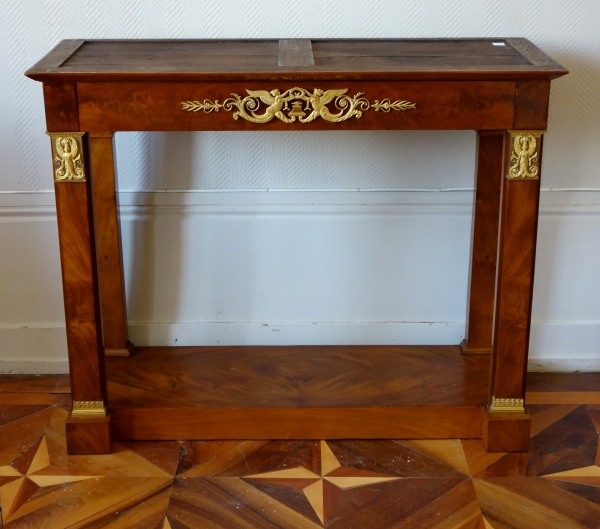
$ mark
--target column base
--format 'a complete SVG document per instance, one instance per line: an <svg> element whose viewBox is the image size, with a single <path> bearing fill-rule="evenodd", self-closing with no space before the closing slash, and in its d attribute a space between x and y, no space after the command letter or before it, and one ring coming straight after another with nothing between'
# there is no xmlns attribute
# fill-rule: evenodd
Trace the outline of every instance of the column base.
<svg viewBox="0 0 600 529"><path fill-rule="evenodd" d="M109 412L105 417L83 418L78 417L74 418L71 413L66 421L66 429L67 451L68 455L88 455L109 454L111 451L111 416Z"/></svg>
<svg viewBox="0 0 600 529"><path fill-rule="evenodd" d="M483 355L492 353L492 346L486 347L473 347L469 346L465 338L460 344L460 348L463 355Z"/></svg>
<svg viewBox="0 0 600 529"><path fill-rule="evenodd" d="M128 341L123 348L105 348L105 356L129 357L133 351L134 345L132 342Z"/></svg>
<svg viewBox="0 0 600 529"><path fill-rule="evenodd" d="M486 452L523 452L528 451L531 427L531 416L527 413L516 413L506 412L492 413L485 409L484 412L482 430L482 438Z"/></svg>

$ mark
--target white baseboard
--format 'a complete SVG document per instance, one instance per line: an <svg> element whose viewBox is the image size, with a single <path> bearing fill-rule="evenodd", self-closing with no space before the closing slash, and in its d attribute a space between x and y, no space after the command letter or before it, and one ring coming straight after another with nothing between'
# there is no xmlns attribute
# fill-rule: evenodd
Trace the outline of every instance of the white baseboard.
<svg viewBox="0 0 600 529"><path fill-rule="evenodd" d="M190 345L350 345L386 345L403 344L408 345L461 343L464 331L464 322L433 322L429 323L415 322L293 322L254 322L248 323L202 322L200 323L178 323L134 324L130 325L130 339L137 345L185 346Z"/></svg>
<svg viewBox="0 0 600 529"><path fill-rule="evenodd" d="M65 326L53 325L44 326L40 325L35 327L27 326L8 326L0 327L0 373L9 374L64 374L69 373Z"/></svg>
<svg viewBox="0 0 600 529"><path fill-rule="evenodd" d="M579 371L583 372L600 371L600 322L592 321L590 322L533 322L531 330L529 361L528 370L536 372L572 372Z"/></svg>
<svg viewBox="0 0 600 529"><path fill-rule="evenodd" d="M372 322L354 323L344 322L284 323L280 322L262 323L258 322L246 323L202 322L198 323L181 323L131 324L129 330L131 339L137 345L171 346L176 345L320 345L349 344L372 345L401 344L458 344L462 339L464 332L464 322L429 323L409 322ZM549 372L600 371L600 359L597 351L600 340L600 322L560 323L545 322L532 324L529 366L528 370L534 372ZM0 327L0 373L62 374L68 373L65 328L61 326L33 327Z"/></svg>

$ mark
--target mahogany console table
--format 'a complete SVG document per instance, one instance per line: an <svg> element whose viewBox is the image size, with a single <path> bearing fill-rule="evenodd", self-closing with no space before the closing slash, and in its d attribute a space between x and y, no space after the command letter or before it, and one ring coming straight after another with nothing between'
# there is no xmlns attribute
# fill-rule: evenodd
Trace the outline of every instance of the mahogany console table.
<svg viewBox="0 0 600 529"><path fill-rule="evenodd" d="M543 137L547 122L550 81L568 72L525 38L454 40L261 40L101 41L64 40L25 74L43 83L47 128L51 140L61 257L73 407L66 427L70 454L109 453L112 439L435 438L482 438L488 451L526 451L531 423L524 406ZM117 131L192 131L371 130L375 129L469 129L477 131L477 164L466 338L463 343L444 346L222 347L133 347L128 341L112 135Z"/></svg>

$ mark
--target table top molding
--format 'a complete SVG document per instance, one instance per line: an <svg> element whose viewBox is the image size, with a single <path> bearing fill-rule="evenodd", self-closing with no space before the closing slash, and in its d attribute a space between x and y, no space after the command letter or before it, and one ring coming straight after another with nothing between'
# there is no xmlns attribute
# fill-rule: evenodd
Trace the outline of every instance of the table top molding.
<svg viewBox="0 0 600 529"><path fill-rule="evenodd" d="M368 80L450 80L454 79L485 80L552 79L566 74L567 70L525 38L496 38L492 39L295 39L201 40L63 40L25 74L31 78L42 82L89 81L204 81L259 80L282 81L363 79Z"/></svg>

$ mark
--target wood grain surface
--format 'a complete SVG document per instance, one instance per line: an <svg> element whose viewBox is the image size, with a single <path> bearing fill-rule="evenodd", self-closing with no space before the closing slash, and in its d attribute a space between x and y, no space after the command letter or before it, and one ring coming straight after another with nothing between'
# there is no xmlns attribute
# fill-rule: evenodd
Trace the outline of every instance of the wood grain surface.
<svg viewBox="0 0 600 529"><path fill-rule="evenodd" d="M600 518L599 443L600 408L592 405L531 405L532 434L528 453L486 453L480 439L397 440L246 440L118 442L109 456L68 456L65 428L69 413L59 406L37 408L24 405L11 411L1 407L0 442L0 504L3 526L9 529L205 529L257 528L280 529L350 528L371 529L538 529L542 526L557 529L597 529ZM560 384L571 384L566 376Z"/></svg>
<svg viewBox="0 0 600 529"><path fill-rule="evenodd" d="M526 402L533 405L538 404L600 404L600 373L578 373L527 373L527 380ZM0 399L5 395L18 404L25 394L25 399L34 399L36 395L45 400L52 399L54 395L70 395L70 383L68 375L0 375ZM542 398L546 402L540 402Z"/></svg>
<svg viewBox="0 0 600 529"><path fill-rule="evenodd" d="M101 334L100 305L97 276L93 218L91 199L91 181L81 183L55 183L55 195L56 199L66 324L72 395L74 400L91 401L104 400L106 395L105 374L103 359L104 353Z"/></svg>
<svg viewBox="0 0 600 529"><path fill-rule="evenodd" d="M241 118L233 119L233 112L221 109L217 112L192 112L183 110L181 103L187 101L217 100L221 103L233 93L247 96L246 90L271 90L278 88L281 93L297 85L286 81L275 83L122 83L78 83L79 111L82 130L92 131L173 130L309 130L476 129L510 129L513 124L515 82L489 82L433 81L425 84L417 82L322 82L317 87L310 85L303 87L311 91L316 87L325 90L346 88L350 96L361 93L372 103L386 99L416 102L416 109L384 112L371 109L362 113L360 118L353 117L345 121L334 123L318 118L308 123L286 123L276 118L266 123L254 123ZM262 107L257 113L263 113L267 106L261 103Z"/></svg>
<svg viewBox="0 0 600 529"><path fill-rule="evenodd" d="M483 431L482 440L486 451L491 452L527 452L529 445L529 440L531 428L531 417L526 413L491 413L486 410L483 413L483 422L482 427Z"/></svg>
<svg viewBox="0 0 600 529"><path fill-rule="evenodd" d="M0 393L44 393L48 394L65 393L70 393L70 383L67 375L0 375Z"/></svg>
<svg viewBox="0 0 600 529"><path fill-rule="evenodd" d="M91 164L93 176L94 210L97 236L96 240L102 320L102 328L105 351L106 355L129 356L130 346L128 338L124 276L123 268L115 166L113 133L92 133L90 137Z"/></svg>
<svg viewBox="0 0 600 529"><path fill-rule="evenodd" d="M78 401L106 401L106 385L98 277L92 190L92 168L90 164L89 138L86 134L82 139L83 156L86 178L86 182L55 182L55 196L57 211L63 290L72 399ZM68 430L69 448L80 454L85 452L84 445L89 448L89 453L107 453L110 449L110 418L99 417L86 427L79 426Z"/></svg>
<svg viewBox="0 0 600 529"><path fill-rule="evenodd" d="M500 228L498 254L498 267L494 337L490 397L503 398L524 398L531 318L531 312L539 202L540 180L510 180L503 176ZM505 170L509 166L512 147L508 132L505 136ZM539 157L538 162L541 169L542 139L537 146Z"/></svg>
<svg viewBox="0 0 600 529"><path fill-rule="evenodd" d="M309 39L279 39L278 67L303 66L314 66L314 59L311 42Z"/></svg>
<svg viewBox="0 0 600 529"><path fill-rule="evenodd" d="M498 229L500 205L500 190L502 175L503 149L503 131L490 131L489 133L479 132L477 137L474 202L472 226L470 270L468 292L465 339L461 347L464 354L490 354L492 350L492 341L498 235Z"/></svg>
<svg viewBox="0 0 600 529"><path fill-rule="evenodd" d="M65 426L66 434L66 446L68 455L93 455L110 454L112 446L111 423L111 415L109 412L105 417L95 418L77 418L70 415L66 420Z"/></svg>
<svg viewBox="0 0 600 529"><path fill-rule="evenodd" d="M546 130L548 121L549 102L550 92L550 80L539 81L522 80L517 82L514 121L513 129L518 130Z"/></svg>
<svg viewBox="0 0 600 529"><path fill-rule="evenodd" d="M106 364L111 408L135 407L269 408L391 407L406 406L482 406L486 404L490 357L464 357L457 346L274 346L236 347L137 347L130 358L106 358Z"/></svg>
<svg viewBox="0 0 600 529"><path fill-rule="evenodd" d="M197 438L211 439L238 438L400 438L477 437L481 435L481 413L487 397L487 383L489 376L489 357L464 357L456 346L304 346L300 347L228 347L136 348L131 358L107 358L108 393L113 415L115 439L166 439Z"/></svg>
<svg viewBox="0 0 600 529"><path fill-rule="evenodd" d="M233 439L312 439L320 437L328 439L345 439L349 438L366 439L392 439L396 438L419 439L438 439L454 437L480 438L482 430L482 406L400 407L353 407L319 408L300 407L290 408L212 408L190 407L169 408L164 406L137 408L129 406L112 410L114 440Z"/></svg>
<svg viewBox="0 0 600 529"><path fill-rule="evenodd" d="M479 199L476 203L467 348L486 350L489 338L494 236L499 144L496 135L482 140L485 131L546 127L550 80L568 72L526 39L320 40L309 41L245 40L64 41L25 74L43 82L48 129L56 132L84 131L94 133L94 166L89 166L88 135L82 139L88 182L56 184L56 194L72 394L73 400L106 400L92 185L97 175L98 221L106 343L112 351L127 348L124 292L119 241L111 132L122 130L317 130L474 129L480 131ZM461 356L458 347L386 348L237 348L141 349L130 359L110 359L110 400L119 434L130 439L234 436L321 437L480 437L483 405L490 398L523 398L527 358L540 182L502 180L491 384L486 398L490 359ZM335 124L320 117L308 123L285 123L277 118L259 125L213 105L234 93L245 96L248 90L286 90L299 86L309 90L347 89L348 96L362 95L370 102L410 101L417 107L403 110L364 108L362 114ZM107 445L110 420L87 429L76 423L68 427L70 447L79 452ZM526 428L521 424L487 420L487 446L513 450ZM196 112L185 111L183 101L211 101ZM503 159L508 164L510 145L505 134ZM264 96L257 111L262 113L271 98ZM339 492L322 483L325 497ZM318 518L334 516L328 506ZM308 502L320 497L313 488ZM491 427L502 430L491 439ZM11 489L13 499L22 493Z"/></svg>
<svg viewBox="0 0 600 529"><path fill-rule="evenodd" d="M49 132L72 132L79 131L79 113L77 101L77 88L75 83L68 83L54 82L54 83L43 83L44 102L46 118L46 130Z"/></svg>
<svg viewBox="0 0 600 529"><path fill-rule="evenodd" d="M315 39L311 41L314 59L314 67L290 65L278 66L279 40L110 40L64 41L25 74L34 79L44 81L80 81L92 79L99 81L163 80L176 81L289 80L328 80L347 79L384 80L467 79L471 80L553 78L566 74L566 70L525 39L499 39Z"/></svg>

